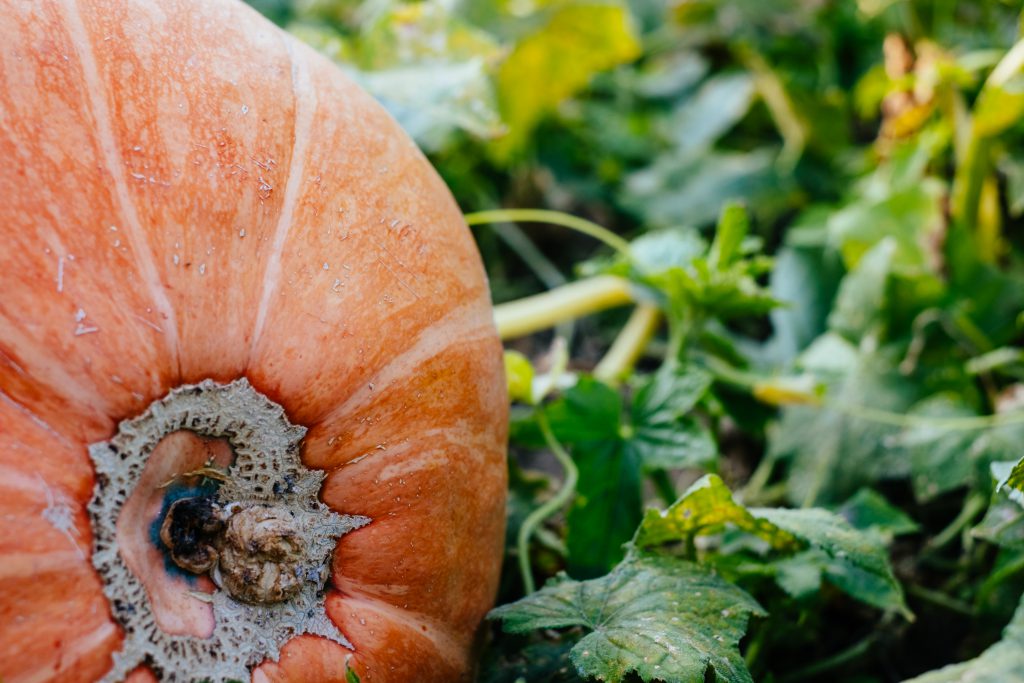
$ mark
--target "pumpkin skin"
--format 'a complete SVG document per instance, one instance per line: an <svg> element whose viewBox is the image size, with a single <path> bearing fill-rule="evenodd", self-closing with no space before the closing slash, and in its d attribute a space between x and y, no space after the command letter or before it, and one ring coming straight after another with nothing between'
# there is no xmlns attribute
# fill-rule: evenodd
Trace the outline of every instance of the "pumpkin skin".
<svg viewBox="0 0 1024 683"><path fill-rule="evenodd" d="M355 650L321 638L301 635L286 644L279 659L254 669L253 682L344 681L347 664L366 682L469 680L475 634L496 593L504 531L507 407L499 343L494 329L485 274L458 207L428 162L388 115L334 66L235 0L0 0L0 188L0 572L0 678L7 683L98 680L123 639L90 561L92 537L86 508L95 482L87 445L110 438L119 424L181 384L244 378L307 429L302 462L327 473L319 498L334 510L373 520L338 540L328 585L327 612ZM129 680L155 680L152 673L140 668Z"/></svg>

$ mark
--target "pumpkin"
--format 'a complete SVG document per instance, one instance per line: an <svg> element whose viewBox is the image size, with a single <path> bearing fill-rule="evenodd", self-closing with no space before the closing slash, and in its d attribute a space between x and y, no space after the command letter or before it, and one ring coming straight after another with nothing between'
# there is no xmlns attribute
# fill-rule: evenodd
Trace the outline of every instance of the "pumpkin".
<svg viewBox="0 0 1024 683"><path fill-rule="evenodd" d="M339 70L235 0L0 0L0 237L0 678L5 682L150 680L345 681L352 671L364 682L468 680L480 623L495 596L504 535L506 401L501 358L481 262L456 204L431 166L390 117Z"/></svg>

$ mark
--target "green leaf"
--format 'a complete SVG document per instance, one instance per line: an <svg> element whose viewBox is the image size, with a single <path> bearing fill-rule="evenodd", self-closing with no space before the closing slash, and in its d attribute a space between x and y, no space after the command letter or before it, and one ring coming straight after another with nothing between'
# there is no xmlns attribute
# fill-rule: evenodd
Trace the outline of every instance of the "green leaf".
<svg viewBox="0 0 1024 683"><path fill-rule="evenodd" d="M694 260L704 255L707 249L707 244L697 231L692 229L674 229L648 232L633 241L630 245L634 264L642 275L656 275L676 266L681 268L690 266ZM628 271L623 267L623 274Z"/></svg>
<svg viewBox="0 0 1024 683"><path fill-rule="evenodd" d="M754 91L753 81L749 74L740 72L715 76L707 80L693 96L683 101L673 114L671 123L677 148L683 152L699 152L710 147L745 115L753 101Z"/></svg>
<svg viewBox="0 0 1024 683"><path fill-rule="evenodd" d="M885 542L889 542L896 536L914 533L920 529L920 525L899 508L893 505L880 494L872 489L863 488L838 508L837 513L857 529L879 535Z"/></svg>
<svg viewBox="0 0 1024 683"><path fill-rule="evenodd" d="M494 138L503 130L485 63L481 58L452 63L403 66L357 74L357 80L388 109L406 131L425 151L434 152L440 150L450 143L457 131L463 131L480 138Z"/></svg>
<svg viewBox="0 0 1024 683"><path fill-rule="evenodd" d="M990 463L1017 457L1024 434L1024 425L1005 424L1000 425L998 421L989 429L958 429L954 420L975 417L979 414L956 393L943 393L928 398L915 404L908 413L909 416L931 418L932 422L908 427L895 437L892 444L902 448L908 456L912 484L917 499L926 501L950 490L969 485L982 485L988 480ZM951 420L950 424L942 424L943 417Z"/></svg>
<svg viewBox="0 0 1024 683"><path fill-rule="evenodd" d="M449 3L438 0L426 0L418 3L379 3L368 11L368 20L356 36L344 36L322 23L298 22L289 26L290 31L345 66L360 83L383 104L420 146L429 151L438 151L449 144L458 130L483 138L494 138L503 131L490 73L502 50L490 35L466 23L453 13Z"/></svg>
<svg viewBox="0 0 1024 683"><path fill-rule="evenodd" d="M706 475L696 482L667 510L648 509L634 539L634 544L641 549L654 547L662 544L679 542L690 544L697 535L719 532L725 524L732 524L767 541L775 548L793 550L800 546L796 537L753 515L744 507L735 502L729 489L717 475Z"/></svg>
<svg viewBox="0 0 1024 683"><path fill-rule="evenodd" d="M558 399L547 405L544 410L552 430L559 441L568 444L576 444L594 441L612 440L619 439L623 401L619 393L610 387L588 376L583 376L578 383L569 389Z"/></svg>
<svg viewBox="0 0 1024 683"><path fill-rule="evenodd" d="M974 535L999 545L1015 549L1024 548L1024 487L1024 459L1016 461L993 462L989 467L996 485L992 495L992 500L985 517L972 531Z"/></svg>
<svg viewBox="0 0 1024 683"><path fill-rule="evenodd" d="M819 562L825 579L854 598L884 610L896 609L910 619L911 615L905 604L902 588L889 567L888 553L879 538L856 529L840 516L823 509L810 508L797 510L760 508L750 510L753 515L800 539L811 548L820 552Z"/></svg>
<svg viewBox="0 0 1024 683"><path fill-rule="evenodd" d="M572 575L583 578L601 575L625 556L623 546L632 536L641 518L642 502L641 477L641 465L638 455L624 447L622 440L584 442L573 449L572 456L579 470L576 496L569 511L566 544L568 551L568 569Z"/></svg>
<svg viewBox="0 0 1024 683"><path fill-rule="evenodd" d="M769 312L774 334L765 347L766 356L777 365L788 364L816 338L826 330L826 323L838 285L841 267L837 258L830 258L823 248L808 248L784 247L776 255L769 286L771 294L783 304Z"/></svg>
<svg viewBox="0 0 1024 683"><path fill-rule="evenodd" d="M600 575L616 564L626 554L622 546L632 538L642 515L641 477L644 469L699 466L712 460L718 452L711 434L688 413L707 391L711 380L707 373L695 367L675 368L666 367L641 385L629 407L628 422L624 423L623 400L617 391L590 377L584 377L562 397L543 408L556 439L568 445L579 472L577 494L569 511L567 540L569 572L574 576L584 578Z"/></svg>
<svg viewBox="0 0 1024 683"><path fill-rule="evenodd" d="M980 137L990 137L1001 133L1018 122L1024 114L1024 41L1020 41L1009 51L992 72L978 96L974 109L974 134Z"/></svg>
<svg viewBox="0 0 1024 683"><path fill-rule="evenodd" d="M860 198L833 214L828 220L828 231L830 242L841 253L848 268L854 268L865 254L885 239L892 240L895 247L891 256L893 267L903 272L918 272L929 267L933 258L927 247L940 237L944 225L941 204L943 189L939 184L925 180L905 190L878 198L869 196Z"/></svg>
<svg viewBox="0 0 1024 683"><path fill-rule="evenodd" d="M665 366L637 390L631 406L632 423L627 444L640 458L645 468L678 468L698 466L712 461L717 453L717 447L710 431L687 414L706 393L711 383L711 376L701 369L691 366L679 368Z"/></svg>
<svg viewBox="0 0 1024 683"><path fill-rule="evenodd" d="M1024 459L1022 459L1005 476L1000 478L997 485L997 490L1005 490L1011 499L1019 503L1024 507Z"/></svg>
<svg viewBox="0 0 1024 683"><path fill-rule="evenodd" d="M1022 601L1010 623L1004 631L1002 640L989 648L975 659L959 664L946 667L909 680L904 683L1024 683L1024 601Z"/></svg>
<svg viewBox="0 0 1024 683"><path fill-rule="evenodd" d="M789 461L789 474L786 483L790 500L799 505L838 503L863 487L881 479L901 478L909 475L909 468L903 457L888 446L887 440L899 431L896 427L861 416L860 409L884 410L903 413L916 398L918 388L905 380L896 368L895 350L886 348L875 350L855 346L835 333L826 333L812 344L800 358L800 364L828 387L823 406L788 406L782 410L780 423L769 434L769 458Z"/></svg>
<svg viewBox="0 0 1024 683"><path fill-rule="evenodd" d="M627 178L624 201L643 215L649 223L659 227L678 225L702 226L714 222L723 205L731 201L741 201L762 211L784 194L782 181L776 173L777 150L768 148L760 148L746 153L713 151L697 156L671 153L659 158L650 166L634 173Z"/></svg>
<svg viewBox="0 0 1024 683"><path fill-rule="evenodd" d="M778 585L790 596L797 599L801 599L818 593L821 589L823 574L823 568L828 562L827 556L815 549L810 549L797 554L774 562L775 578Z"/></svg>
<svg viewBox="0 0 1024 683"><path fill-rule="evenodd" d="M636 453L645 470L664 469L677 469L707 466L715 460L718 450L714 437L708 428L695 419L688 417L683 417L661 423L645 422L635 431L634 436L627 444L630 449Z"/></svg>
<svg viewBox="0 0 1024 683"><path fill-rule="evenodd" d="M617 683L633 672L643 680L704 682L711 671L714 680L726 683L753 683L737 645L743 636L749 616L765 614L756 601L747 594L701 566L669 558L639 557L623 562L604 578L581 582L558 576L535 594L491 611L490 618L503 620L505 630L518 634L529 630L581 627L588 633L573 647L570 658L581 675Z"/></svg>
<svg viewBox="0 0 1024 683"><path fill-rule="evenodd" d="M346 661L345 675L346 683L360 683L360 678L354 670L350 668Z"/></svg>
<svg viewBox="0 0 1024 683"><path fill-rule="evenodd" d="M741 244L749 231L749 222L746 210L740 204L729 204L724 207L716 227L715 237L708 254L708 264L712 269L723 270L733 263L739 253Z"/></svg>
<svg viewBox="0 0 1024 683"><path fill-rule="evenodd" d="M506 160L522 147L541 118L555 107L587 86L595 74L636 58L640 53L640 46L627 8L616 2L574 2L556 8L546 24L520 41L500 66L496 80L501 111L509 131L493 144L493 149L499 159Z"/></svg>
<svg viewBox="0 0 1024 683"><path fill-rule="evenodd" d="M991 465L991 473L997 484L997 489L993 492L992 501L983 520L972 531L973 535L1001 546L1017 549L1024 548L1024 505L1019 498L1011 495L1012 488L999 487L998 483L1007 480L1018 465L1013 462L998 462Z"/></svg>
<svg viewBox="0 0 1024 683"><path fill-rule="evenodd" d="M776 564L777 578L785 590L799 590L798 595L817 587L822 577L853 597L881 609L896 609L908 615L901 588L891 571L884 542L880 535L858 530L837 514L821 509L748 509L735 502L730 491L717 475L707 475L697 482L674 504L665 511L648 509L633 543L639 549L650 549L669 543L682 543L691 548L696 536L721 532L726 523L760 538L776 551L791 554L803 551Z"/></svg>
<svg viewBox="0 0 1024 683"><path fill-rule="evenodd" d="M571 455L579 470L576 495L568 513L567 549L569 570L575 576L584 578L601 575L624 557L623 544L630 539L641 517L641 464L638 454L625 447L622 426L623 401L619 393L610 387L590 377L582 377L577 384L543 409L553 432L559 441L570 446Z"/></svg>
<svg viewBox="0 0 1024 683"><path fill-rule="evenodd" d="M829 327L852 340L859 339L870 331L879 322L886 305L889 276L896 249L895 240L883 239L864 256L853 270L841 281L834 308L828 320Z"/></svg>

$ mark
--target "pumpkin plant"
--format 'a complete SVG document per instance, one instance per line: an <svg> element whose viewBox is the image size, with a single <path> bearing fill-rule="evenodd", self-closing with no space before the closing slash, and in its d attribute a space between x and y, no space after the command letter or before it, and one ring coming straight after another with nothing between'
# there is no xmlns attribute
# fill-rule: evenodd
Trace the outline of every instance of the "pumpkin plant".
<svg viewBox="0 0 1024 683"><path fill-rule="evenodd" d="M326 60L235 0L50 0L28 3L0 1L0 182L5 190L0 209L0 594L0 678L7 683L38 681L251 680L256 681L452 681L469 679L478 626L495 598L504 532L507 406L502 360L482 265L454 199L421 153L383 109Z"/></svg>

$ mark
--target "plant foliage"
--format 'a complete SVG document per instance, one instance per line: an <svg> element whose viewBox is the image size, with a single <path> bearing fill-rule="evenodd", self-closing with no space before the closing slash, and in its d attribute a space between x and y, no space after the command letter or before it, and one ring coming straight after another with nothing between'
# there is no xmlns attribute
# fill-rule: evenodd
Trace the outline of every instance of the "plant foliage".
<svg viewBox="0 0 1024 683"><path fill-rule="evenodd" d="M333 59L379 98L428 154L467 213L490 275L512 402L508 549L498 607L489 623L480 680L488 683L602 681L936 682L1020 680L1024 666L1024 347L1024 54L1019 7L1009 2L752 0L249 0L259 9Z"/></svg>

